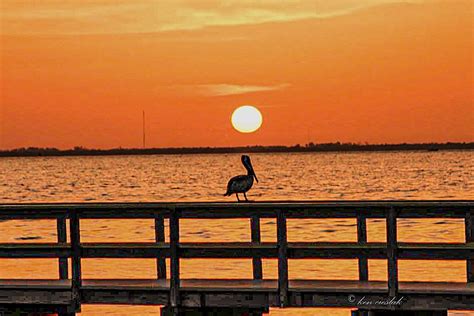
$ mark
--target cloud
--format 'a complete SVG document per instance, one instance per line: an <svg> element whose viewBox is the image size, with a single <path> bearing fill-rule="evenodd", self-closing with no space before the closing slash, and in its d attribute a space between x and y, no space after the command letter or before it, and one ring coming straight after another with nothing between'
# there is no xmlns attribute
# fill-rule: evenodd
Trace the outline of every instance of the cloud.
<svg viewBox="0 0 474 316"><path fill-rule="evenodd" d="M1 33L6 34L112 34L158 32L180 30L200 29L208 26L253 24L278 21L289 21L310 18L326 18L334 16L348 14L357 9L380 4L398 2L418 2L423 0L339 0L335 1L319 0L267 0L263 1L239 0L131 0L117 0L113 1L99 0L83 0L69 1L47 0L38 1L34 0L2 0L0 17L1 23Z"/></svg>
<svg viewBox="0 0 474 316"><path fill-rule="evenodd" d="M197 85L196 88L198 93L203 95L210 96L222 96L242 94L257 92L261 92L270 91L281 90L291 85L287 84L271 85L266 86L248 85L224 84L211 84L207 85Z"/></svg>

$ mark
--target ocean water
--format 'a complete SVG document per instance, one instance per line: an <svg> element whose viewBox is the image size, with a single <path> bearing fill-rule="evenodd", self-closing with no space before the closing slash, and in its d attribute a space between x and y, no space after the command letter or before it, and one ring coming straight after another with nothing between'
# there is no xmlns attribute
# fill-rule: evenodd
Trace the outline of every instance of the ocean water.
<svg viewBox="0 0 474 316"><path fill-rule="evenodd" d="M245 173L238 154L215 155L202 155L101 156L91 157L52 157L0 158L0 198L2 202L109 201L222 201L228 179L233 175ZM474 151L442 151L438 152L310 153L252 154L252 163L260 181L249 194L255 200L302 199L310 200L327 199L472 199L474 195L473 179Z"/></svg>
<svg viewBox="0 0 474 316"><path fill-rule="evenodd" d="M162 155L138 156L0 158L0 203L34 202L169 201L234 201L235 197L223 197L229 177L244 173L239 154L219 155ZM259 180L248 194L250 200L369 200L392 199L474 199L474 151L440 151L436 152L305 153L252 154L251 159ZM82 220L81 235L85 242L154 241L153 222L149 220ZM182 220L181 236L182 241L250 241L249 221L240 219L225 220ZM324 220L288 220L288 236L290 241L356 241L356 222L351 219ZM430 219L424 220L399 220L399 241L411 241L464 242L463 220ZM154 278L156 269L155 261L148 259L83 259L83 278ZM465 281L465 261L413 261L401 260L399 264L399 280L426 281ZM182 259L182 278L251 278L251 260L193 259ZM358 279L357 262L353 260L314 260L289 260L289 278L340 279ZM53 220L21 221L0 221L0 242L54 242L56 238L56 225ZM0 278L57 278L57 261L48 259L0 259ZM159 315L159 307L84 305L81 315ZM349 315L348 309L272 309L269 315ZM383 220L368 220L368 241L385 241L385 224ZM369 276L371 280L386 280L386 260L369 260ZM276 232L275 221L266 219L262 223L262 237L264 241L275 241ZM264 278L277 278L277 260L264 260ZM457 311L450 314L465 315L469 313Z"/></svg>

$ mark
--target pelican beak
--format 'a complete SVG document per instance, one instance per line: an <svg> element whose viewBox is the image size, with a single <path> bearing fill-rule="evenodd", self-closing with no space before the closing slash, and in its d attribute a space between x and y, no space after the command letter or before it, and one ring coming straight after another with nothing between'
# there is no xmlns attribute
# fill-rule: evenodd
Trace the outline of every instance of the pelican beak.
<svg viewBox="0 0 474 316"><path fill-rule="evenodd" d="M257 183L258 183L258 179L256 175L252 165L250 161L246 161L248 162L244 163L245 168L246 168L249 173L250 174L254 177Z"/></svg>

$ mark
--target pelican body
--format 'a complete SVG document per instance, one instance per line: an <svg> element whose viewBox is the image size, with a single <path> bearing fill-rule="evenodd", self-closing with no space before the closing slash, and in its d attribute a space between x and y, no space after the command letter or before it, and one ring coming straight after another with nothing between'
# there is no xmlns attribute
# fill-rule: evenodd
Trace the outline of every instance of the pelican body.
<svg viewBox="0 0 474 316"><path fill-rule="evenodd" d="M258 183L257 177L253 169L250 159L250 157L246 155L242 155L241 160L242 164L243 164L247 171L247 175L239 175L231 178L228 183L227 187L227 191L223 196L229 196L236 193L237 201L240 202L238 193L243 193L246 201L248 201L246 194L246 192L250 190L253 184L254 177Z"/></svg>

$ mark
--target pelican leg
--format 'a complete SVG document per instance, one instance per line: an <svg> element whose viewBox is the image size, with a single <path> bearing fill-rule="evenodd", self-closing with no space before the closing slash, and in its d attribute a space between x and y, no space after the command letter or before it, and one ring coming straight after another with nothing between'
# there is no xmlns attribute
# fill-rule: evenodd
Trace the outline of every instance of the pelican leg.
<svg viewBox="0 0 474 316"><path fill-rule="evenodd" d="M238 194L239 193L236 193L237 201L240 202L240 200Z"/></svg>
<svg viewBox="0 0 474 316"><path fill-rule="evenodd" d="M248 202L247 195L246 197L246 192L243 193L246 201Z"/></svg>

